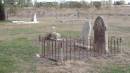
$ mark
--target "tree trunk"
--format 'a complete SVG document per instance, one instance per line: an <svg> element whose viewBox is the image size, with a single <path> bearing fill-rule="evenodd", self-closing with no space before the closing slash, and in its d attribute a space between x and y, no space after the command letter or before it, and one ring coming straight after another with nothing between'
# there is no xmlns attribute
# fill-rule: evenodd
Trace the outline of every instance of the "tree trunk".
<svg viewBox="0 0 130 73"><path fill-rule="evenodd" d="M0 21L3 20L5 20L5 15L4 4L3 6L2 2L0 2Z"/></svg>

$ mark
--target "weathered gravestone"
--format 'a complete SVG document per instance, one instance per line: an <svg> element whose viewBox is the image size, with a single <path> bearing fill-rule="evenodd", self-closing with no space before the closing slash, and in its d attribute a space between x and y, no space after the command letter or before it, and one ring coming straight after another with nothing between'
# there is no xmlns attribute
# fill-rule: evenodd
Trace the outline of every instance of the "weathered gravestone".
<svg viewBox="0 0 130 73"><path fill-rule="evenodd" d="M102 53L106 52L106 37L105 39L106 36L105 35L106 27L102 17L98 16L95 21L94 24L93 28L94 32L94 45L95 51L102 52Z"/></svg>
<svg viewBox="0 0 130 73"><path fill-rule="evenodd" d="M77 18L80 18L80 13L78 9L77 8L76 13Z"/></svg>
<svg viewBox="0 0 130 73"><path fill-rule="evenodd" d="M83 25L81 33L81 39L85 41L87 43L89 40L91 36L91 30L92 32L91 28L92 30L91 24L91 20L89 20Z"/></svg>

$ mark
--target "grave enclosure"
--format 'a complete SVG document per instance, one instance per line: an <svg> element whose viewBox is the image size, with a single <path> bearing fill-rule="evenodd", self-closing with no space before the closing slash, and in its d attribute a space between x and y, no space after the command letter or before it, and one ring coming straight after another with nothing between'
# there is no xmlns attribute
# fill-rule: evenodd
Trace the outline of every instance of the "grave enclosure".
<svg viewBox="0 0 130 73"><path fill-rule="evenodd" d="M94 57L111 56L116 55L122 52L122 38L120 37L113 37L115 36L110 37L106 37L106 34L107 28L104 22L102 17L98 16L95 21L93 27L94 34L94 38L90 37L90 34L92 30L91 23L86 23L89 24L82 27L84 27L81 33L81 37L79 38L66 37L58 38L53 38L53 35L49 34L51 35L43 36L39 36L39 40L41 47L42 50L41 51L40 57L51 61L61 62L69 60L82 60L82 61L86 60L90 57ZM85 30L86 28L86 32Z"/></svg>

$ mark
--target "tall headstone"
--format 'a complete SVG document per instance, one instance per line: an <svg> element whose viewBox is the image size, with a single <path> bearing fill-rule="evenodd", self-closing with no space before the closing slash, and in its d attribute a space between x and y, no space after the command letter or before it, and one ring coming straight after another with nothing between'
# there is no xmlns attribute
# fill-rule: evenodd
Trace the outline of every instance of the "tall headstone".
<svg viewBox="0 0 130 73"><path fill-rule="evenodd" d="M37 17L36 13L35 13L32 19L32 20L34 23L38 23Z"/></svg>
<svg viewBox="0 0 130 73"><path fill-rule="evenodd" d="M81 34L81 39L85 41L85 42L89 42L88 41L90 38L92 29L91 24L91 20L88 20L83 26Z"/></svg>
<svg viewBox="0 0 130 73"><path fill-rule="evenodd" d="M95 21L94 24L93 28L94 32L94 48L97 50L95 51L106 52L106 40L105 36L106 38L105 34L106 28L104 21L102 17L98 16Z"/></svg>
<svg viewBox="0 0 130 73"><path fill-rule="evenodd" d="M35 12L32 18L33 23L38 23L36 11L36 4L35 4L37 0L32 0L32 2Z"/></svg>

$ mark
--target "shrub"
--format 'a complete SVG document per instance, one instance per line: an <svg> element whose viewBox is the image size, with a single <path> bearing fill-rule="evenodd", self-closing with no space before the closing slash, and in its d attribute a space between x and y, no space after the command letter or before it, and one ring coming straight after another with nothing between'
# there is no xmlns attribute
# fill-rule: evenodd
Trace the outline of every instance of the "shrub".
<svg viewBox="0 0 130 73"><path fill-rule="evenodd" d="M93 5L96 7L94 8L100 9L102 5L101 2L95 1L94 0Z"/></svg>
<svg viewBox="0 0 130 73"><path fill-rule="evenodd" d="M81 8L82 4L80 2L72 1L68 1L64 3L62 3L61 2L60 7L71 8Z"/></svg>
<svg viewBox="0 0 130 73"><path fill-rule="evenodd" d="M122 1L116 1L115 0L114 5L122 5L126 2Z"/></svg>

